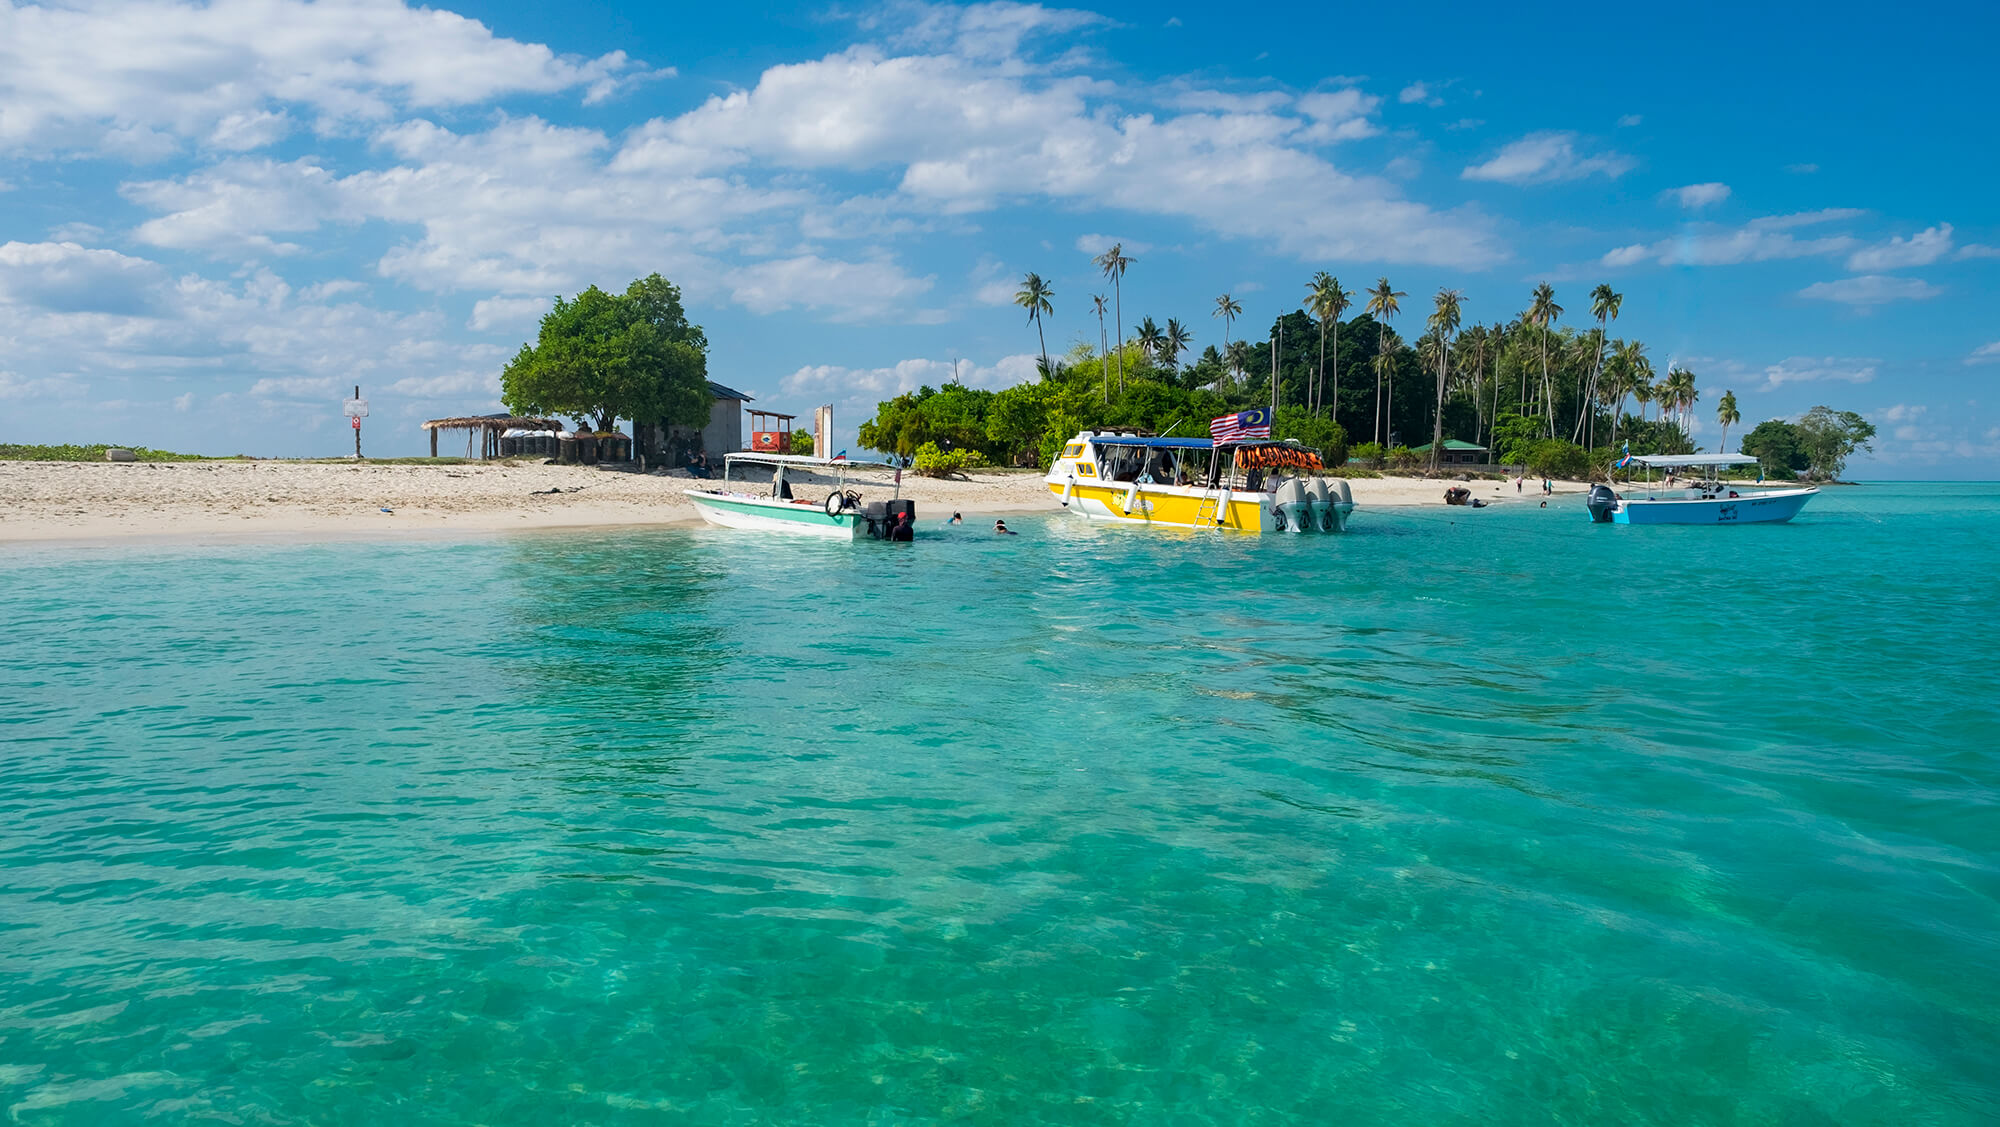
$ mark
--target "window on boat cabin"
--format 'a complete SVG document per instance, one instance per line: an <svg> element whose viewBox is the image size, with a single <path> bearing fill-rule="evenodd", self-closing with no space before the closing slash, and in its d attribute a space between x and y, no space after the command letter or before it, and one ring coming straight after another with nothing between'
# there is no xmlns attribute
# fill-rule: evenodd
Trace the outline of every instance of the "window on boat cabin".
<svg viewBox="0 0 2000 1127"><path fill-rule="evenodd" d="M1085 446L1081 443L1071 443L1066 446L1063 451L1062 457L1066 459L1075 459L1081 457Z"/></svg>

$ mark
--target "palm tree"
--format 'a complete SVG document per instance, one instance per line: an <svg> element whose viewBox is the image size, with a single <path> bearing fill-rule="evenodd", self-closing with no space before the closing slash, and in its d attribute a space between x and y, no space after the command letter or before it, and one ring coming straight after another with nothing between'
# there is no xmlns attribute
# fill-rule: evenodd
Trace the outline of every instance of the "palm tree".
<svg viewBox="0 0 2000 1127"><path fill-rule="evenodd" d="M1459 327L1461 316L1460 307L1462 292L1441 288L1435 296L1435 310L1426 321L1437 342L1437 355L1438 375L1433 438L1431 446L1431 471L1438 470L1442 435L1442 407L1452 339Z"/></svg>
<svg viewBox="0 0 2000 1127"><path fill-rule="evenodd" d="M1054 292L1037 273L1029 272L1024 277L1021 288L1014 297L1014 303L1027 309L1030 321L1037 327L1038 338L1041 342L1042 369L1045 374L1050 370L1041 318L1053 312L1049 299Z"/></svg>
<svg viewBox="0 0 2000 1127"><path fill-rule="evenodd" d="M1684 430L1691 429L1691 410L1699 395L1695 385L1695 375L1689 370L1675 366L1671 368L1663 387L1656 394L1663 407L1663 418L1667 409L1671 408L1676 415L1678 423Z"/></svg>
<svg viewBox="0 0 2000 1127"><path fill-rule="evenodd" d="M1233 375L1240 377L1245 370L1252 354L1246 341L1230 341L1225 346L1223 353L1226 369Z"/></svg>
<svg viewBox="0 0 2000 1127"><path fill-rule="evenodd" d="M1722 429L1722 436L1718 451L1725 454L1728 428L1740 422L1741 417L1733 390L1727 390L1718 402L1717 417Z"/></svg>
<svg viewBox="0 0 2000 1127"><path fill-rule="evenodd" d="M1330 325L1334 334L1334 405L1332 414L1337 420L1338 400L1338 341L1337 336L1339 321L1353 295L1343 290L1337 279L1324 271L1320 271L1307 286L1309 293L1307 306L1320 323L1320 347L1319 368L1312 409L1316 414L1324 403L1324 389L1326 369L1327 335Z"/></svg>
<svg viewBox="0 0 2000 1127"><path fill-rule="evenodd" d="M1555 303L1553 290L1548 282L1539 283L1534 292L1530 308L1524 315L1524 320L1540 328L1543 383L1542 391L1549 438L1555 435L1553 389L1549 374L1548 355L1548 339L1550 327L1564 312L1563 308Z"/></svg>
<svg viewBox="0 0 2000 1127"><path fill-rule="evenodd" d="M1100 295L1092 295L1091 299L1094 311L1100 323L1100 347L1101 373L1104 401L1108 405L1109 397L1109 361L1104 316L1107 309L1107 300Z"/></svg>
<svg viewBox="0 0 2000 1127"><path fill-rule="evenodd" d="M1653 402L1656 390L1654 385L1650 380L1650 362L1641 357L1634 367L1632 394L1634 398L1642 407L1641 422L1647 422L1648 406Z"/></svg>
<svg viewBox="0 0 2000 1127"><path fill-rule="evenodd" d="M1608 330L1608 323L1617 318L1622 304L1622 295L1614 292L1608 284L1601 283L1591 292L1592 314L1598 319L1598 336L1595 361L1590 384L1585 396L1585 404L1593 403L1597 395L1597 385L1603 371L1604 340ZM1580 416L1577 433L1571 440L1576 443L1583 430L1583 420Z"/></svg>
<svg viewBox="0 0 2000 1127"><path fill-rule="evenodd" d="M1382 387L1385 378L1391 381L1392 388L1396 353L1402 346L1401 340L1393 330L1387 330L1378 337L1378 351L1372 362L1375 372L1378 390ZM1378 431L1377 445L1381 441Z"/></svg>
<svg viewBox="0 0 2000 1127"><path fill-rule="evenodd" d="M1093 263L1101 269L1105 277L1114 282L1114 298L1116 318L1119 324L1121 340L1121 352L1118 366L1119 374L1119 389L1122 394L1124 373L1123 358L1122 288L1122 275L1135 259L1122 254L1122 243L1114 243L1107 251L1093 259Z"/></svg>
<svg viewBox="0 0 2000 1127"><path fill-rule="evenodd" d="M1137 341L1141 348L1143 354L1157 358L1161 356L1162 333L1151 317L1142 318L1137 334Z"/></svg>
<svg viewBox="0 0 2000 1127"><path fill-rule="evenodd" d="M1224 318L1225 324L1224 345L1226 354L1231 338L1230 327L1234 317L1242 315L1242 307L1230 294L1224 293L1215 299L1216 306L1211 316ZM1218 395L1221 391L1221 380L1219 377L1217 389Z"/></svg>
<svg viewBox="0 0 2000 1127"><path fill-rule="evenodd" d="M1160 346L1164 353L1169 371L1178 372L1178 356L1189 348L1192 340L1191 333L1176 319L1170 318L1162 335Z"/></svg>
<svg viewBox="0 0 2000 1127"><path fill-rule="evenodd" d="M1376 286L1370 291L1366 309L1379 323L1376 377L1374 442L1380 444L1382 440L1383 418L1383 375L1393 372L1393 363L1386 365L1380 362L1390 335L1387 321L1399 312L1398 299L1407 293L1393 290L1387 278L1380 277Z"/></svg>

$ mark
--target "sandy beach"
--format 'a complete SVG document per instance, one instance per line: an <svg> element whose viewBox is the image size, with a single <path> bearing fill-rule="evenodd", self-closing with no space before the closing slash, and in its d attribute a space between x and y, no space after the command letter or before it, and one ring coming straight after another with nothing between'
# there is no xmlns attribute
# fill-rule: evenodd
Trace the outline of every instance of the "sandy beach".
<svg viewBox="0 0 2000 1127"><path fill-rule="evenodd" d="M127 538L198 539L378 536L634 525L657 526L699 522L681 491L695 484L683 471L644 473L521 462L458 464L359 464L271 461L232 461L128 464L0 461L0 542L98 541ZM917 501L921 519L941 518L952 511L984 515L1053 512L1058 508L1034 472L976 470L965 480L932 480L905 474L902 494ZM1358 506L1441 505L1445 481L1395 477L1351 480ZM1512 482L1470 482L1474 496L1502 503L1540 500L1538 488L1517 494ZM1558 482L1557 492L1578 492L1583 485ZM888 490L886 485L861 488L866 496Z"/></svg>

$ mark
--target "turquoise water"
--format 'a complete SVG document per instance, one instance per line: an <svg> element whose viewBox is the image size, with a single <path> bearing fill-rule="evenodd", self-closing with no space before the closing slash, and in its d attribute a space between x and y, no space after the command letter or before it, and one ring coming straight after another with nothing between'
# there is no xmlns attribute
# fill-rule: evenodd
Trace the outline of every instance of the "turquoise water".
<svg viewBox="0 0 2000 1127"><path fill-rule="evenodd" d="M1028 519L1018 539L944 530L916 545L794 543L727 531L612 532L397 544L12 551L0 581L0 1102L14 1122L898 1124L1991 1124L2000 1120L1999 486L1885 486L1829 492L1791 526L1697 529L1590 526L1578 507L1362 513L1346 538L1183 538Z"/></svg>

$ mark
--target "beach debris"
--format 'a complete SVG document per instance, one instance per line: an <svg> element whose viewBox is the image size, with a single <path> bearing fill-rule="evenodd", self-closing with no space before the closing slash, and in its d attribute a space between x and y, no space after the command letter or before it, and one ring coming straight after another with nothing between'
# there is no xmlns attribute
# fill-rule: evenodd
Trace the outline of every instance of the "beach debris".
<svg viewBox="0 0 2000 1127"><path fill-rule="evenodd" d="M587 487L583 486L574 486L566 489L559 487L554 487L544 490L538 490L530 491L530 495L549 495L565 493L572 493L580 491Z"/></svg>
<svg viewBox="0 0 2000 1127"><path fill-rule="evenodd" d="M393 509L386 507L382 507L378 510L383 513L388 513L393 514Z"/></svg>
<svg viewBox="0 0 2000 1127"><path fill-rule="evenodd" d="M136 452L130 449L112 447L106 449L105 454L107 462L120 463L130 463L139 461Z"/></svg>

